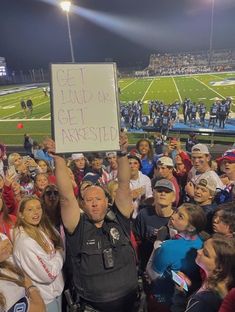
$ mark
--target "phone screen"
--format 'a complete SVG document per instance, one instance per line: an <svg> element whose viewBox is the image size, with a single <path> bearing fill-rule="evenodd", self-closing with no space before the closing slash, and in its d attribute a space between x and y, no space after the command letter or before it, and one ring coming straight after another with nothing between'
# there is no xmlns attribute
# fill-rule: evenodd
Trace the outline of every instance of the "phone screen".
<svg viewBox="0 0 235 312"><path fill-rule="evenodd" d="M182 288L186 291L188 291L188 286L184 279L176 273L175 272L171 270L173 282L174 281L177 285L182 286L184 287Z"/></svg>

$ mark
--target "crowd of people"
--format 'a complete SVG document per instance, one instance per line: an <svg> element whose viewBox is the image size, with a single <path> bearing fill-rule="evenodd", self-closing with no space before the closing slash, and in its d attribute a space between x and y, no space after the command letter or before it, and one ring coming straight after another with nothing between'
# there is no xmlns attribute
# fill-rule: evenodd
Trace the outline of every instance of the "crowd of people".
<svg viewBox="0 0 235 312"><path fill-rule="evenodd" d="M147 71L149 75L182 75L187 74L206 73L215 71L215 72L232 70L235 64L235 52L232 50L215 50L210 52L210 51L175 53L160 53L151 55L149 65Z"/></svg>
<svg viewBox="0 0 235 312"><path fill-rule="evenodd" d="M233 312L235 303L235 149L228 150L217 159L213 159L207 146L197 141L194 134L189 137L185 151L179 138L168 138L167 142L161 138L161 133L155 135L154 143L147 139L142 139L137 142L135 148L130 149L126 133L120 132L120 150L103 153L74 153L69 157L61 157L55 153L55 142L50 139L45 139L32 155L24 156L14 152L8 155L4 144L0 146L0 311L61 312L81 311L108 312L202 312L205 308L209 312Z"/></svg>

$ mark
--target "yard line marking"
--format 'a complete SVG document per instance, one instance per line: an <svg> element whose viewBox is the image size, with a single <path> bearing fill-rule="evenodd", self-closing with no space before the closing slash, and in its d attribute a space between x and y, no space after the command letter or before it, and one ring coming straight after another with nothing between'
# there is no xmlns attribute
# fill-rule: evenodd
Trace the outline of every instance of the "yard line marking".
<svg viewBox="0 0 235 312"><path fill-rule="evenodd" d="M6 119L10 117L23 112L23 110L21 110L19 111L14 113L3 117L2 120ZM44 104L48 102L49 101L45 101L41 103L34 106L33 107L34 110L35 108Z"/></svg>
<svg viewBox="0 0 235 312"><path fill-rule="evenodd" d="M148 91L151 87L152 85L155 80L156 79L153 79L146 90L146 91L143 96L141 100L141 102L142 102L146 95Z"/></svg>
<svg viewBox="0 0 235 312"><path fill-rule="evenodd" d="M41 119L45 119L45 117L52 115L50 114L52 113L47 113L47 114L39 118Z"/></svg>
<svg viewBox="0 0 235 312"><path fill-rule="evenodd" d="M121 89L121 92L131 85L139 79L135 79L135 80L128 84L128 85Z"/></svg>
<svg viewBox="0 0 235 312"><path fill-rule="evenodd" d="M20 118L15 118L17 119L12 119L8 120L4 119L5 120L1 119L0 120L2 122L6 122L19 121L23 122L30 121L34 121L32 122L37 121L49 121L52 119L50 118L41 119L39 118L32 119Z"/></svg>
<svg viewBox="0 0 235 312"><path fill-rule="evenodd" d="M174 84L180 100L181 103L182 101L182 97L181 96L178 88L174 78L175 77L171 76L172 79Z"/></svg>
<svg viewBox="0 0 235 312"><path fill-rule="evenodd" d="M225 97L210 87L205 84L205 83L194 77L191 77L194 79L199 82L205 86L210 90L220 96L221 98L226 99Z"/></svg>

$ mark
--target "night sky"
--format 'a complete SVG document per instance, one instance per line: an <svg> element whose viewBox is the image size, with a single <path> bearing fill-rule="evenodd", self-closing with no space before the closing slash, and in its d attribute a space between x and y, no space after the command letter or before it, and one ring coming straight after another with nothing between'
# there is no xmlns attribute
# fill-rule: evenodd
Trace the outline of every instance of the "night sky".
<svg viewBox="0 0 235 312"><path fill-rule="evenodd" d="M154 52L166 52L207 50L209 46L211 11L211 0L72 0L75 8L70 14L71 29L74 46L75 58L77 62L89 62L104 61L107 57L117 62L120 67L126 67L138 65L142 67L148 65L149 55ZM6 57L7 64L11 69L48 68L49 62L67 62L71 60L68 38L66 17L55 0L0 0L0 56ZM217 49L228 48L235 48L235 0L215 0L213 47Z"/></svg>

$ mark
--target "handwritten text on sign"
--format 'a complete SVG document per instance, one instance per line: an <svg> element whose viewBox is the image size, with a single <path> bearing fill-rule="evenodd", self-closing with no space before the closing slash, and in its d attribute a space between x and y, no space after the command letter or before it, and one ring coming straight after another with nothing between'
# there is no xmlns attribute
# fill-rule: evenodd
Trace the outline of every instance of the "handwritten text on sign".
<svg viewBox="0 0 235 312"><path fill-rule="evenodd" d="M56 142L56 148L58 152L89 151L93 151L112 150L119 149L118 140L118 134L119 130L118 121L118 112L117 105L115 68L113 64L52 64L52 71L53 106L54 116L54 134Z"/></svg>

